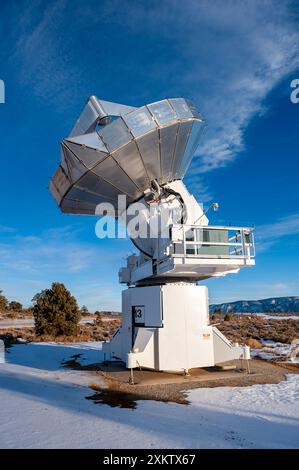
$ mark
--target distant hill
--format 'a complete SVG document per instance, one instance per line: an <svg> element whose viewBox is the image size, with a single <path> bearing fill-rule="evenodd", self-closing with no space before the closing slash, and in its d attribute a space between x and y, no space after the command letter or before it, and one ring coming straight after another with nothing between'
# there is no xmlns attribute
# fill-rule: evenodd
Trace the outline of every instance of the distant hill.
<svg viewBox="0 0 299 470"><path fill-rule="evenodd" d="M246 301L242 300L234 302L218 304L214 304L210 305L210 312L214 312L216 309L220 309L224 313L229 313L227 312L236 313L284 313L299 312L299 296L293 296L291 297L285 297L269 298L260 300L252 301L250 300Z"/></svg>

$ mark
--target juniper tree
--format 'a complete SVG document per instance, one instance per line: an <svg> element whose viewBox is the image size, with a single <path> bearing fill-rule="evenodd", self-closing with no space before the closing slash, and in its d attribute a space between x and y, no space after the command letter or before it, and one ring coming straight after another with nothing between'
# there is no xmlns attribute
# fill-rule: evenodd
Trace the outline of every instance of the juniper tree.
<svg viewBox="0 0 299 470"><path fill-rule="evenodd" d="M50 289L46 289L35 295L33 299L33 314L35 322L35 330L37 335L46 334L55 336L64 335L70 336L78 334L79 327L80 313L76 299L71 294L62 283L54 282Z"/></svg>

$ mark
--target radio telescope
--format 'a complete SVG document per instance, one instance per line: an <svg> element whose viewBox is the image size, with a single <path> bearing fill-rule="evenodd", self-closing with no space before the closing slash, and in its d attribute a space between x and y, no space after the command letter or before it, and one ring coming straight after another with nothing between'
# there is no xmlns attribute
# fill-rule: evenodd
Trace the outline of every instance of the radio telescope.
<svg viewBox="0 0 299 470"><path fill-rule="evenodd" d="M128 213L136 202L145 209L140 211L139 228L144 228L145 236L130 236L139 253L128 256L126 265L119 270L119 282L128 285L122 293L122 324L111 340L103 345L105 354L110 358L119 358L130 368L139 367L169 371L180 370L187 371L192 368L209 366L239 358L250 358L249 347L231 343L217 328L209 323L208 288L196 282L237 272L242 268L255 265L254 241L252 228L232 226L210 226L207 213L190 193L182 181L187 171L204 127L204 120L192 103L182 98L166 99L137 108L104 101L92 96L87 102L71 133L61 144L61 162L50 183L50 190L61 210L66 213L96 215L98 204L110 202L117 210L120 193L126 196L126 206ZM167 208L169 216L166 223L161 216ZM153 223L157 229L154 237L151 233ZM116 218L120 213L112 212Z"/></svg>

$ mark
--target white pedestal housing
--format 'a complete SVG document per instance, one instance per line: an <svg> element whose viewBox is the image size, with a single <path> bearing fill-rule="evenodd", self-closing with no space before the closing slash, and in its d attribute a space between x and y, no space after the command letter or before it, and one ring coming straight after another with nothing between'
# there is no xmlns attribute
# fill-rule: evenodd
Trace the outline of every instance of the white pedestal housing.
<svg viewBox="0 0 299 470"><path fill-rule="evenodd" d="M192 284L173 284L129 288L122 292L122 301L123 323L110 342L104 344L104 352L125 362L128 368L141 367L163 371L180 371L198 367L204 367L213 366L217 363L244 357L244 347L235 346L224 337L217 328L209 325L208 290L205 286L199 286Z"/></svg>

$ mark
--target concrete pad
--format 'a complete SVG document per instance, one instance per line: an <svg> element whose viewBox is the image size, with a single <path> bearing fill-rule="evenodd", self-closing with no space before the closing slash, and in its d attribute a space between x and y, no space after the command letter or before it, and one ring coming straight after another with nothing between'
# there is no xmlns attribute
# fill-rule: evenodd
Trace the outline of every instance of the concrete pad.
<svg viewBox="0 0 299 470"><path fill-rule="evenodd" d="M223 365L223 369L219 369L219 367L201 368L197 368L189 370L189 375L185 376L183 372L170 372L134 369L133 372L134 385L139 386L150 386L172 384L181 384L186 385L192 383L197 383L211 381L236 379L243 375L248 375L247 370L238 368L234 360L233 362ZM101 365L101 369L104 377L127 385L130 381L131 375L131 371L125 368L124 364L120 363L110 363L106 365ZM251 375L256 375L260 372L253 369Z"/></svg>

